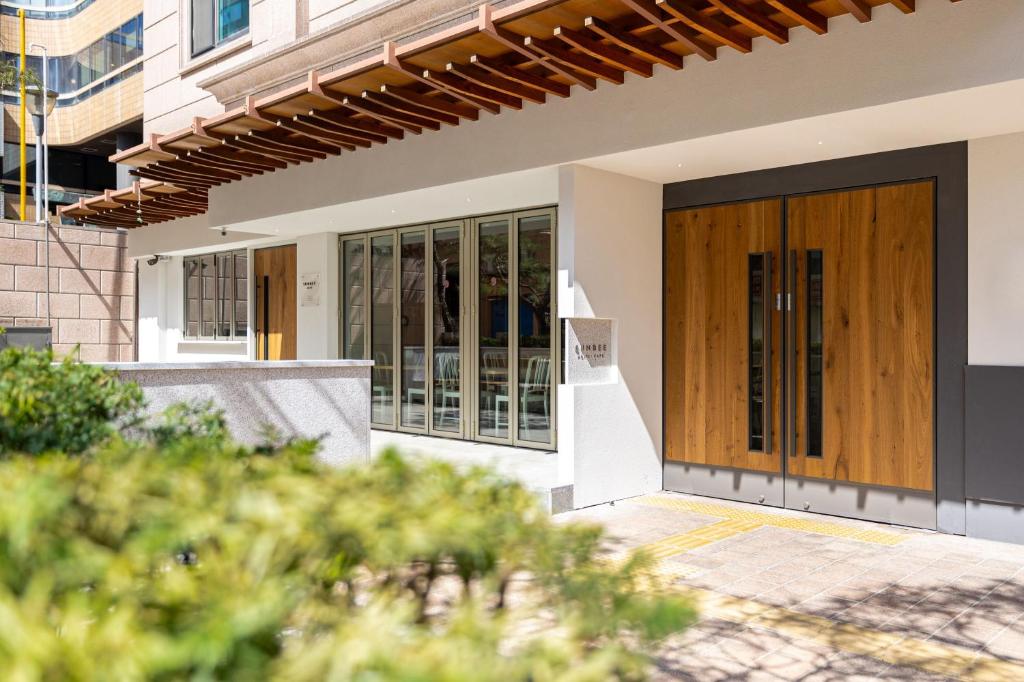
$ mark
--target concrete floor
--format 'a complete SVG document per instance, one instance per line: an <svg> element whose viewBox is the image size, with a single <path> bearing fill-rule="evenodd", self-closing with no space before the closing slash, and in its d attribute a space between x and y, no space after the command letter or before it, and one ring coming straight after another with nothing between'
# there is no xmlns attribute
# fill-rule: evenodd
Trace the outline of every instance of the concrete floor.
<svg viewBox="0 0 1024 682"><path fill-rule="evenodd" d="M949 679L1024 680L1024 547L664 492L558 516L559 521L594 521L607 527L615 552L643 548L659 559L658 570L675 588L693 595L702 617L693 629L668 641L657 656L656 680L944 680Z"/></svg>

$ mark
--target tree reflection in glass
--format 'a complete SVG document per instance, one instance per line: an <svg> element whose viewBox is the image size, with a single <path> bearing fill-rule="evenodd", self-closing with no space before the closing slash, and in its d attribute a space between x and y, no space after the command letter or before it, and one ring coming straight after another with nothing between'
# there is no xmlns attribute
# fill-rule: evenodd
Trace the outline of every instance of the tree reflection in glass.
<svg viewBox="0 0 1024 682"><path fill-rule="evenodd" d="M529 442L547 443L551 441L552 388L551 375L552 229L550 214L520 219L518 225L518 299L519 347L518 368L519 374L518 391L519 413L518 426L519 438Z"/></svg>
<svg viewBox="0 0 1024 682"><path fill-rule="evenodd" d="M482 436L505 439L509 438L509 317L509 225L507 220L480 223L479 232L479 298L478 305L479 327L479 432Z"/></svg>

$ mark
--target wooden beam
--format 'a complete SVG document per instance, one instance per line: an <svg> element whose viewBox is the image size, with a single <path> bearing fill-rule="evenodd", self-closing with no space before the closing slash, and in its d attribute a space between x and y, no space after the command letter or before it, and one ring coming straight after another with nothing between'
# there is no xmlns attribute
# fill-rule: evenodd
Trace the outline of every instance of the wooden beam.
<svg viewBox="0 0 1024 682"><path fill-rule="evenodd" d="M597 35L652 62L659 63L667 67L677 70L683 68L683 57L659 45L654 44L627 31L616 27L596 17L587 17L584 23L585 27Z"/></svg>
<svg viewBox="0 0 1024 682"><path fill-rule="evenodd" d="M163 169L169 169L177 171L183 174L203 179L210 179L221 182L232 182L241 180L242 176L240 174L224 171L205 168L202 165L187 161L184 157L179 156L173 161L166 161L160 162L159 167Z"/></svg>
<svg viewBox="0 0 1024 682"><path fill-rule="evenodd" d="M246 150L236 150L234 153L228 149L224 148L224 144L221 140L222 147L206 148L202 150L205 154L223 158L229 160L237 160L249 166L255 166L267 171L278 169L283 169L287 167L287 163L274 159Z"/></svg>
<svg viewBox="0 0 1024 682"><path fill-rule="evenodd" d="M505 63L497 59L480 55L471 55L470 63L509 80L564 98L569 96L571 89L569 85L526 71Z"/></svg>
<svg viewBox="0 0 1024 682"><path fill-rule="evenodd" d="M282 118L277 121L278 127L284 130L302 135L319 142L329 144L350 151L354 151L357 145L352 142L351 139L322 129L290 119Z"/></svg>
<svg viewBox="0 0 1024 682"><path fill-rule="evenodd" d="M222 138L222 143L224 147L251 154L267 160L283 163L286 165L299 163L303 161L312 161L312 157L296 158L290 155L286 156L282 154L254 144L248 140L235 135L227 135Z"/></svg>
<svg viewBox="0 0 1024 682"><path fill-rule="evenodd" d="M655 4L655 0L619 0L627 7L655 26L662 32L688 49L709 61L717 59L716 48L707 46L700 41L698 33L687 27L672 23L666 19L660 7Z"/></svg>
<svg viewBox="0 0 1024 682"><path fill-rule="evenodd" d="M403 63L396 55L396 47L393 42L389 41L383 44L384 53L383 60L385 66L408 76L431 87L441 89L453 97L469 105L486 109L496 114L500 111L500 107L488 101L478 99L459 90L447 88L442 84L437 82L431 82L426 76L427 72L421 67L417 67Z"/></svg>
<svg viewBox="0 0 1024 682"><path fill-rule="evenodd" d="M553 31L554 35L568 46L579 50L584 53L617 69L631 72L642 77L648 78L653 75L653 65L632 53L614 45L607 45L585 33L563 26L556 26Z"/></svg>
<svg viewBox="0 0 1024 682"><path fill-rule="evenodd" d="M738 32L712 17L703 14L680 0L655 0L656 5L694 30L737 50L744 53L749 53L752 49L752 42L749 36Z"/></svg>
<svg viewBox="0 0 1024 682"><path fill-rule="evenodd" d="M342 101L345 107L363 114L380 122L392 125L396 125L411 133L419 135L425 125L411 122L417 119L393 110L389 110L369 100L359 97L344 97ZM440 124L434 121L428 121L429 126L436 126L435 130L440 130Z"/></svg>
<svg viewBox="0 0 1024 682"><path fill-rule="evenodd" d="M479 119L479 109L464 104L454 103L437 96L429 96L425 94L421 94L409 89L384 84L379 87L381 93L420 107L474 121Z"/></svg>
<svg viewBox="0 0 1024 682"><path fill-rule="evenodd" d="M594 90L596 86L596 80L589 76L579 73L556 62L539 59L537 53L525 47L525 37L493 24L492 17L493 8L488 4L484 4L479 7L479 31L512 51L526 58L532 62L538 63L552 72L565 78L572 84L578 84L589 90Z"/></svg>
<svg viewBox="0 0 1024 682"><path fill-rule="evenodd" d="M802 0L764 0L767 4L789 18L820 35L827 33L828 29L828 18L802 2Z"/></svg>
<svg viewBox="0 0 1024 682"><path fill-rule="evenodd" d="M840 5L861 22L863 23L871 21L872 15L872 7L863 0L838 0Z"/></svg>
<svg viewBox="0 0 1024 682"><path fill-rule="evenodd" d="M531 37L525 37L524 44L528 47L544 57L561 63L587 75L605 80L614 84L622 84L625 78L622 71L592 57L571 52L556 41Z"/></svg>
<svg viewBox="0 0 1024 682"><path fill-rule="evenodd" d="M718 8L725 14L731 17L739 23L764 36L782 45L788 42L788 28L774 21L749 5L745 4L740 0L708 0L712 5Z"/></svg>
<svg viewBox="0 0 1024 682"><path fill-rule="evenodd" d="M236 136L228 144L274 156L293 163L310 162L316 159L325 159L328 155L324 152L315 151L307 148L299 149L275 143L274 141L254 136L250 134L243 136Z"/></svg>
<svg viewBox="0 0 1024 682"><path fill-rule="evenodd" d="M890 0L890 2L903 12L908 14L914 12L916 8L916 0Z"/></svg>
<svg viewBox="0 0 1024 682"><path fill-rule="evenodd" d="M207 189L214 186L220 186L221 182L206 180L202 180L195 178L178 174L172 171L148 166L133 169L128 173L136 177L155 180L172 183L176 185L188 188L196 188Z"/></svg>
<svg viewBox="0 0 1024 682"><path fill-rule="evenodd" d="M223 170L235 173L245 177L250 177L254 175L261 175L265 172L261 169L253 168L226 160L221 158L208 156L199 150L194 150L186 152L184 158L190 161L208 166L214 169Z"/></svg>
<svg viewBox="0 0 1024 682"><path fill-rule="evenodd" d="M481 86L520 99L542 104L546 101L546 95L544 91L529 87L490 72L474 64L467 64L448 63L446 67L448 72Z"/></svg>
<svg viewBox="0 0 1024 682"><path fill-rule="evenodd" d="M428 70L424 70L423 74L429 83L433 83L437 87L446 91L457 91L480 101L486 102L499 111L501 106L519 110L523 107L522 99L486 88L448 73L444 73Z"/></svg>
<svg viewBox="0 0 1024 682"><path fill-rule="evenodd" d="M326 119L309 114L297 114L292 118L298 122L343 135L354 140L360 140L366 143L357 146L367 146L371 143L378 143L383 144L387 142L389 138L383 135L379 135L375 133L366 132L342 125Z"/></svg>
<svg viewBox="0 0 1024 682"><path fill-rule="evenodd" d="M308 116L332 122L340 127L358 132L363 132L399 140L405 138L403 129L393 124L387 124L374 120L356 118L351 115L354 111L347 112L343 109L331 110L319 110L313 109L308 112ZM327 96L340 104L344 100L345 96Z"/></svg>
<svg viewBox="0 0 1024 682"><path fill-rule="evenodd" d="M442 124L456 127L461 120L458 116L413 104L401 99L396 98L382 92L365 91L363 96L388 108Z"/></svg>

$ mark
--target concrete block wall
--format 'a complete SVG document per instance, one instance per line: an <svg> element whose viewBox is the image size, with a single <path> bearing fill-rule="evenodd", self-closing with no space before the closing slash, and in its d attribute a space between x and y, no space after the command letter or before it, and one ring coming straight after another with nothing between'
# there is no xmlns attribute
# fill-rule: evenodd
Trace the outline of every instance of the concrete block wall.
<svg viewBox="0 0 1024 682"><path fill-rule="evenodd" d="M82 361L134 361L136 287L134 262L126 256L126 234L107 230L50 225L50 295L47 303L45 234L42 226L28 223L1 222L0 227L0 326L46 326L47 304L50 308L55 352L62 357L79 347Z"/></svg>

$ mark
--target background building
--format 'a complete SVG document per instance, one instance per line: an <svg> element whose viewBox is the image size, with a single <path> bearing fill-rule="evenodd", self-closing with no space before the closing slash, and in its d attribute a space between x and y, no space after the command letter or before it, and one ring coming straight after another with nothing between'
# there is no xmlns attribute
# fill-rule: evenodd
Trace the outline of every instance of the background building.
<svg viewBox="0 0 1024 682"><path fill-rule="evenodd" d="M0 6L0 44L5 62L19 63L19 9L26 10L26 45L37 43L47 47L49 87L58 93L57 105L47 122L50 157L50 210L128 182L107 157L140 141L142 116L143 64L143 0L47 0L43 2L3 2ZM34 220L35 134L29 117L27 136L27 177L29 185L26 216L19 216L19 100L17 91L3 93L3 218ZM27 67L42 77L42 58L40 52L27 49Z"/></svg>

